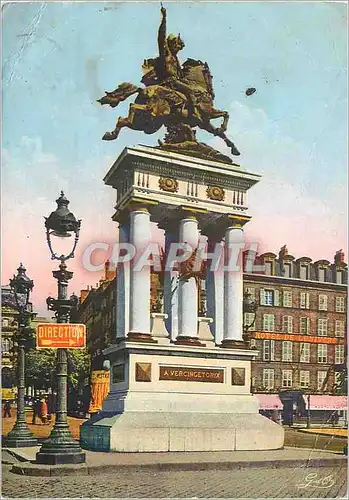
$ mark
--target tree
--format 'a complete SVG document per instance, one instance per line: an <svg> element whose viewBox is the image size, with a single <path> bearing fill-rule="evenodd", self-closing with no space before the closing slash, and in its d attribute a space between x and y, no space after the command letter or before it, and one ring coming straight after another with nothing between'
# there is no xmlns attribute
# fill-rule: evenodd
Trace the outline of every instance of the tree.
<svg viewBox="0 0 349 500"><path fill-rule="evenodd" d="M26 356L26 383L28 386L32 386L37 390L46 390L49 388L54 386L55 382L55 369L56 361L55 351L50 349L31 349Z"/></svg>
<svg viewBox="0 0 349 500"><path fill-rule="evenodd" d="M68 371L69 381L71 385L74 389L78 389L80 385L84 385L89 377L91 364L90 356L86 347L85 349L76 349L68 350Z"/></svg>
<svg viewBox="0 0 349 500"><path fill-rule="evenodd" d="M347 367L345 364L342 369L338 374L337 379L335 383L335 388L334 388L336 396L337 395L347 395L348 389L348 372Z"/></svg>
<svg viewBox="0 0 349 500"><path fill-rule="evenodd" d="M33 387L38 390L47 390L49 387L55 389L56 383L56 350L50 349L32 349L27 353L26 362L26 384ZM87 349L75 349L73 350L68 350L68 379L71 386L75 389L88 378L90 371L90 358Z"/></svg>

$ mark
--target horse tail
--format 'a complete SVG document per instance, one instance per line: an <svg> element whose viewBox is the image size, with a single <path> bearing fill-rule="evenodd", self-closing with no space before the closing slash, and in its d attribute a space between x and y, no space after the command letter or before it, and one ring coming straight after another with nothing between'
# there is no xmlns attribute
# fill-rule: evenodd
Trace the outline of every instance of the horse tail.
<svg viewBox="0 0 349 500"><path fill-rule="evenodd" d="M114 108L121 102L125 100L132 95L138 92L138 94L142 89L128 82L124 82L119 85L116 89L110 92L105 91L105 96L97 100L101 105L107 104Z"/></svg>

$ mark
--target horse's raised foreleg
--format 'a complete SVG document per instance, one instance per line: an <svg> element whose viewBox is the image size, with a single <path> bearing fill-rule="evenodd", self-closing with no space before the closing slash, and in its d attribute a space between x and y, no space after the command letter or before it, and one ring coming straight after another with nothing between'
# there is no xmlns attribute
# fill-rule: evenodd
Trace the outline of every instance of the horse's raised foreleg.
<svg viewBox="0 0 349 500"><path fill-rule="evenodd" d="M226 144L231 150L231 153L236 156L240 156L240 153L233 142L228 138L224 131L222 131L221 127L219 128L214 127L209 121L206 121L204 125L205 126L199 127L201 128L216 136L220 137Z"/></svg>
<svg viewBox="0 0 349 500"><path fill-rule="evenodd" d="M222 132L226 132L229 120L229 113L226 111L222 110L218 110L214 108L212 108L208 110L207 117L209 120L223 117L223 119L222 123L218 129Z"/></svg>
<svg viewBox="0 0 349 500"><path fill-rule="evenodd" d="M111 132L106 132L102 139L105 140L113 140L117 138L119 134L121 129L125 127L133 128L134 120L136 111L146 111L147 107L144 105L135 104L131 104L129 108L129 115L126 117L119 117L115 129Z"/></svg>

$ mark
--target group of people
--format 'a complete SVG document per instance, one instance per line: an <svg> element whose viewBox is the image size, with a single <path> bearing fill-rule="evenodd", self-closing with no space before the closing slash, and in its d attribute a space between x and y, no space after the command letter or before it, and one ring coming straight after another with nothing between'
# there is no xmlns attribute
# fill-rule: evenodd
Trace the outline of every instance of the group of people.
<svg viewBox="0 0 349 500"><path fill-rule="evenodd" d="M48 405L46 400L44 398L40 399L35 399L32 407L33 409L32 424L36 424L38 416L43 424L50 423L52 416L48 411ZM3 416L5 418L11 418L11 401L7 400L3 404L3 411L4 409Z"/></svg>

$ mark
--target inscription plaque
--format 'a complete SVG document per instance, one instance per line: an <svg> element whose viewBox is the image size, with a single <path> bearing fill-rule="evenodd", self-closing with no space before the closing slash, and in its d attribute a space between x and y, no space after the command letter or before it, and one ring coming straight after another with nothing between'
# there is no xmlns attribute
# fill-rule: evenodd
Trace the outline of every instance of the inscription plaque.
<svg viewBox="0 0 349 500"><path fill-rule="evenodd" d="M243 386L245 385L245 368L232 368L232 385Z"/></svg>
<svg viewBox="0 0 349 500"><path fill-rule="evenodd" d="M160 372L159 379L161 380L184 381L203 382L224 383L224 369L218 369L194 368L172 366L160 366Z"/></svg>
<svg viewBox="0 0 349 500"><path fill-rule="evenodd" d="M143 382L151 382L151 363L136 363L135 368L135 377L136 381Z"/></svg>

